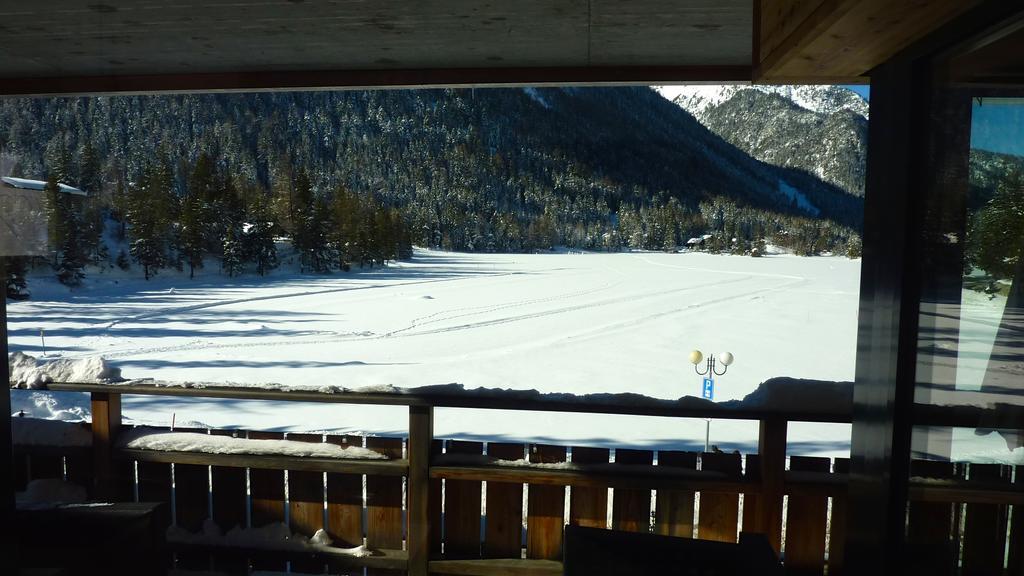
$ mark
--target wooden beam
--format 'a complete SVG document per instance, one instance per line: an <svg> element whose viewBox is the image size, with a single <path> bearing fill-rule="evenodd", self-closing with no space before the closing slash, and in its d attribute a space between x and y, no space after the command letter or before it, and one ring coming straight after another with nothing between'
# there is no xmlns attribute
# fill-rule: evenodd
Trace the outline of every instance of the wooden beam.
<svg viewBox="0 0 1024 576"><path fill-rule="evenodd" d="M113 463L113 458L115 450L114 445L122 424L121 407L121 394L111 392L94 392L91 396L93 446L95 462L95 495L101 499L114 499L117 493L116 487L120 480L117 476L117 471Z"/></svg>
<svg viewBox="0 0 1024 576"><path fill-rule="evenodd" d="M620 465L623 470L610 470L608 466L580 466L572 469L544 468L538 466L464 465L441 466L435 465L430 468L430 477L463 480L473 480L528 483L532 485L606 487L625 489L649 489L668 488L734 494L760 491L757 482L727 478L720 474L693 472L682 474L677 471L660 469L656 467Z"/></svg>
<svg viewBox="0 0 1024 576"><path fill-rule="evenodd" d="M3 451L0 461L4 470L0 479L0 514L0 522L8 526L14 526L15 497L14 475L15 465L12 446L9 361L8 360L8 346L6 281L7 277L6 260L0 256L0 279L3 279L4 294L0 296L0 350L3 360L3 375L4 391L0 396L0 447ZM11 566L14 573L18 573L19 567L18 547L15 543L17 538L5 538L3 546L4 557L11 559Z"/></svg>
<svg viewBox="0 0 1024 576"><path fill-rule="evenodd" d="M757 497L757 509L755 513L755 522L756 530L765 535L777 555L781 552L782 510L786 460L787 435L788 423L782 419L761 420L759 428L758 475L761 482L762 491Z"/></svg>
<svg viewBox="0 0 1024 576"><path fill-rule="evenodd" d="M557 576L563 574L563 567L561 562L550 560L524 559L484 559L480 560L442 560L429 562L430 574L440 574L466 576Z"/></svg>
<svg viewBox="0 0 1024 576"><path fill-rule="evenodd" d="M591 85L645 85L703 83L715 84L746 83L751 80L752 70L750 66L588 66L584 67L484 68L380 70L261 71L257 72L135 75L0 78L0 96L115 95L214 92L242 92L288 90L375 89L438 88L446 87L467 88L483 87Z"/></svg>
<svg viewBox="0 0 1024 576"><path fill-rule="evenodd" d="M434 414L433 407L411 406L409 410L409 437L407 451L409 462L407 482L407 520L408 524L407 545L409 558L408 571L409 576L426 576L428 572L428 565L430 553L431 531L438 530L440 526L432 526L430 512L430 461L433 438Z"/></svg>
<svg viewBox="0 0 1024 576"><path fill-rule="evenodd" d="M628 402L616 403L613 398L562 397L529 391L513 391L486 389L482 393L469 389L418 390L410 389L400 393L369 393L342 390L328 391L279 388L237 387L221 384L196 384L189 386L151 381L135 381L116 385L86 383L48 383L48 390L84 392L103 392L116 391L122 394L266 400L407 406L593 413L746 420L778 418L788 421L850 423L850 413L749 408L734 408L694 398L687 398L682 401L648 398L632 399Z"/></svg>
<svg viewBox="0 0 1024 576"><path fill-rule="evenodd" d="M937 28L979 4L979 0L757 0L760 5L756 11L761 19L755 25L760 41L754 66L754 81L768 83L809 83L816 84L863 79L873 69Z"/></svg>

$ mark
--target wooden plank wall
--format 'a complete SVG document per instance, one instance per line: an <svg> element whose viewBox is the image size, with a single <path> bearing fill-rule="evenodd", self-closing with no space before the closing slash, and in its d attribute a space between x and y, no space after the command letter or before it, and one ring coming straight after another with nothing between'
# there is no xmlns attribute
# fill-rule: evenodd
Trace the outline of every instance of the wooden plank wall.
<svg viewBox="0 0 1024 576"><path fill-rule="evenodd" d="M527 557L533 559L559 560L561 557L564 522L565 490L563 486L529 485L529 494L527 528ZM529 461L536 463L553 463L566 461L567 452L566 447L537 444L531 444L529 448Z"/></svg>
<svg viewBox="0 0 1024 576"><path fill-rule="evenodd" d="M482 555L487 558L521 558L523 538L522 522L523 518L523 483L494 482L488 481L486 487L486 508L485 531ZM525 446L521 444L499 443L487 443L487 456L504 460L522 460L525 456Z"/></svg>

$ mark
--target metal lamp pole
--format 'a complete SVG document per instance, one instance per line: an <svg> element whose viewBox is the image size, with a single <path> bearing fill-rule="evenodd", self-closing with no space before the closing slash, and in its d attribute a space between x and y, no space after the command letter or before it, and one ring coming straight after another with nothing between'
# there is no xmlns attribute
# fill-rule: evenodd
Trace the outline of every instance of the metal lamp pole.
<svg viewBox="0 0 1024 576"><path fill-rule="evenodd" d="M694 366L695 372L701 376L711 376L708 378L704 378L702 388L702 397L713 401L714 395L714 376L722 376L727 372L728 368L734 361L734 357L732 353L728 352L720 352L718 361L712 353L705 359L702 353L698 350L693 350L690 354L690 361ZM706 426L705 445L704 452L708 452L710 448L709 442L710 436L710 426L711 418L706 418ZM717 369L717 363L719 360L724 367L720 373ZM702 370L698 368L703 359L706 367Z"/></svg>

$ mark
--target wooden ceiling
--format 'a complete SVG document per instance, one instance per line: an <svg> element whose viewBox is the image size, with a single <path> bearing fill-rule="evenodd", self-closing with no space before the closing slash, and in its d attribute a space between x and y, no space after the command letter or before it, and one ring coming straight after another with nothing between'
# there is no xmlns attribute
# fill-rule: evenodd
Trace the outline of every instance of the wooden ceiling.
<svg viewBox="0 0 1024 576"><path fill-rule="evenodd" d="M976 0L182 0L39 0L31 2L4 2L0 10L0 95L419 86L729 82L808 83L863 82L871 69L917 39L976 4Z"/></svg>
<svg viewBox="0 0 1024 576"><path fill-rule="evenodd" d="M516 82L576 76L579 80L612 81L669 80L673 75L735 81L749 79L753 9L752 0L193 0L189 1L154 0L33 1L4 3L0 10L0 79L18 79L22 86L8 86L2 91L63 91L60 84L39 79L102 78L110 90L142 83L129 77L175 77L178 82L221 79L225 87L235 82L254 88L254 82L318 86L399 78L389 71L442 71L440 84L462 77L464 83L485 82L504 77ZM413 74L411 85L424 76Z"/></svg>

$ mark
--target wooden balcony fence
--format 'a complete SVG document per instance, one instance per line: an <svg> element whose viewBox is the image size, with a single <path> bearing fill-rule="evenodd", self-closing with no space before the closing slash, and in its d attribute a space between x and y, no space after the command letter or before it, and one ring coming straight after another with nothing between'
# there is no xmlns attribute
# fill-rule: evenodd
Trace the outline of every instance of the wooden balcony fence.
<svg viewBox="0 0 1024 576"><path fill-rule="evenodd" d="M364 544L373 554L360 558L326 549L267 550L263 548L180 543L172 547L176 567L245 574L250 569L283 570L289 561L293 572L315 573L356 569L369 574L560 575L563 523L618 529L735 542L740 530L763 533L783 556L788 574L841 574L845 540L847 460L786 455L787 426L789 421L847 422L850 415L717 409L706 407L628 405L443 395L293 392L221 387L184 388L145 384L110 386L54 383L50 388L92 393L91 448L16 448L16 483L23 487L30 479L60 477L90 488L92 497L114 501L165 501L171 505L178 528L197 533L208 518L225 531L232 527L287 522L291 532L308 536L323 527L338 548ZM290 440L364 446L387 457L379 460L132 450L120 447L122 393L398 405L409 406L409 431L404 438L287 434ZM1024 467L979 464L969 465L914 461L907 529L911 544L948 553L928 556L929 573L1024 575L1024 512L1024 471ZM486 443L436 439L433 434L434 407L454 407L562 411L755 420L761 423L757 454L680 452L508 443ZM282 434L234 430L203 430L209 434L281 439Z"/></svg>

